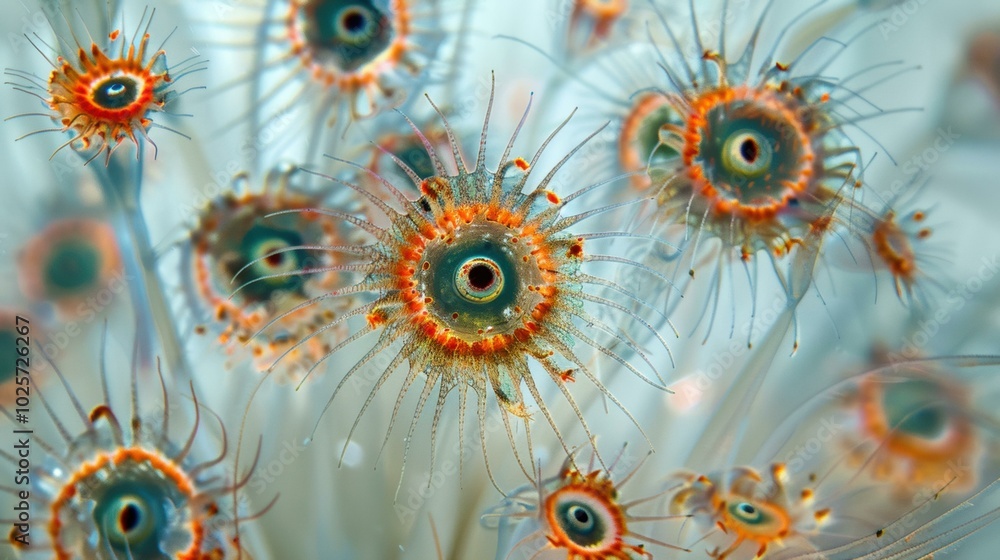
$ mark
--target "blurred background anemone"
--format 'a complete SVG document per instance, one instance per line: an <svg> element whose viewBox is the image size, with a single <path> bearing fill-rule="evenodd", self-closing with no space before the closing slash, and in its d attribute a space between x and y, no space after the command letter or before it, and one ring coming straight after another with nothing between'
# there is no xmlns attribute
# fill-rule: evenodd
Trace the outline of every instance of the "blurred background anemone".
<svg viewBox="0 0 1000 560"><path fill-rule="evenodd" d="M1000 421L994 406L1000 383L1000 4L985 0L476 1L472 0L118 0L35 0L6 4L0 62L3 68L0 233L0 406L4 407L0 521L13 522L16 316L32 324L33 547L0 545L1 558L52 558L48 507L70 473L118 445L107 409L127 428L136 403L142 443L178 459L178 468L206 476L215 501L169 490L169 505L98 497L72 511L82 558L169 558L193 537L175 529L179 518L206 523L211 557L374 559L681 558L984 558L998 545ZM497 258L436 284L443 265L408 271L427 230L452 232L490 212L511 214L478 241L526 249L482 249ZM435 295L455 283L464 314L514 278L518 302L478 333L450 312L431 325L452 334L422 338L417 313L444 307L405 295L423 281ZM535 194L493 201L488 185L454 177L500 177L497 191ZM163 478L129 467L120 476L137 482ZM442 348L407 350L411 337ZM493 261L508 254L538 267ZM500 355L498 339L518 352Z"/></svg>

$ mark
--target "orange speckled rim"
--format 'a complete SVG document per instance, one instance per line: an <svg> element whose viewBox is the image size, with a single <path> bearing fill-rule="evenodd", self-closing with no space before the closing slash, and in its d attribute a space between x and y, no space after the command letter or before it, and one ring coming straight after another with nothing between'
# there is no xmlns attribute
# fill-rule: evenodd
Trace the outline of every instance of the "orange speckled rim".
<svg viewBox="0 0 1000 560"><path fill-rule="evenodd" d="M633 106L624 120L619 140L619 159L623 172L634 172L644 170L647 164L645 157L640 154L635 144L643 121L651 114L668 103L667 97L659 94L652 93L641 96ZM646 174L631 176L630 183L637 189L647 188L651 183L650 178Z"/></svg>
<svg viewBox="0 0 1000 560"><path fill-rule="evenodd" d="M954 423L948 436L940 441L931 443L924 439L902 433L890 426L882 405L882 384L876 377L867 377L861 381L859 389L861 400L860 406L865 428L873 438L879 441L886 440L886 446L892 453L911 458L918 463L923 462L940 463L944 465L957 458L969 455L974 449L976 440L972 424L967 417L961 416L953 418ZM959 395L944 388L942 395L949 399L961 399Z"/></svg>
<svg viewBox="0 0 1000 560"><path fill-rule="evenodd" d="M407 314L418 331L448 352L459 355L481 356L508 352L519 343L526 342L541 330L546 316L556 305L558 279L555 272L559 267L552 255L549 242L533 224L524 224L523 217L498 204L482 203L457 206L447 202L435 216L435 221L423 228L419 235L412 235L400 252L400 260L393 271ZM459 225L470 223L478 217L513 230L512 243L516 240L533 249L531 253L542 281L540 285L527 288L542 298L523 318L523 325L508 333L485 335L479 340L467 341L449 329L427 310L427 302L417 286L416 276L421 258L429 243L439 242ZM421 190L425 195L437 198L448 186L443 179L433 178L422 182ZM369 326L375 328L385 323L386 318L381 311L376 310L368 315ZM578 239L569 249L568 258L583 258L583 241Z"/></svg>
<svg viewBox="0 0 1000 560"><path fill-rule="evenodd" d="M86 218L70 218L51 223L40 233L30 239L21 252L19 259L19 277L21 288L25 295L34 300L43 300L47 298L44 265L48 260L55 245L64 240L71 239L86 240L90 242L100 255L100 269L99 276L104 283L122 269L122 263L114 231L111 225L98 220ZM62 308L71 309L82 297L69 297L55 303Z"/></svg>
<svg viewBox="0 0 1000 560"><path fill-rule="evenodd" d="M394 35L392 42L372 60L355 70L346 72L329 68L319 63L313 55L303 32L297 25L298 11L310 9L311 0L294 0L290 2L286 21L292 53L300 58L304 67L308 69L313 79L327 87L335 87L343 91L352 93L377 87L381 76L390 69L400 65L411 48L410 39L412 28L411 6L409 0L391 0L389 7Z"/></svg>
<svg viewBox="0 0 1000 560"><path fill-rule="evenodd" d="M157 98L156 91L171 80L168 73L157 74L153 70L155 63L165 53L158 51L144 64L149 34L145 34L137 47L131 44L123 58L111 58L95 44L90 45L90 55L81 47L78 53L79 68L61 57L57 59L61 66L52 71L49 79L50 107L62 115L61 122L65 130L75 129L79 131L80 140L86 148L93 144L93 136L100 136L109 149L112 142L119 143L125 136L136 142L135 134L137 125L142 128L142 134L152 123L146 116L150 111L161 108L165 102L164 97ZM121 76L129 77L137 83L137 97L131 104L120 108L108 108L100 106L93 99L96 87L110 78ZM114 43L121 35L117 29L108 36Z"/></svg>
<svg viewBox="0 0 1000 560"><path fill-rule="evenodd" d="M283 210L305 210L316 206L316 202L305 195L283 191L267 192L247 193L212 202L203 214L202 222L192 234L193 262L193 274L198 293L212 312L213 319L226 325L219 337L220 344L228 344L233 338L244 342L272 318L265 315L264 310L256 306L246 307L234 301L226 294L219 293L213 285L213 263L209 237L223 226L225 217L239 212L241 208L250 207L257 209L260 216ZM322 312L303 309L286 317L288 323L302 323ZM336 239L335 225L325 220L322 225L324 235L332 239ZM253 352L263 354L266 346L272 349L284 346L279 344L272 345L272 341L265 341L255 346ZM305 220L316 219L319 215L311 217L307 214L302 214ZM332 276L323 282L325 286L333 282Z"/></svg>
<svg viewBox="0 0 1000 560"><path fill-rule="evenodd" d="M790 200L806 190L813 177L813 164L815 156L812 146L812 141L801 120L792 109L778 97L778 93L769 88L754 88L747 86L731 87L723 86L705 93L690 101L682 156L687 176L693 182L695 192L709 201L716 216L736 216L750 223L764 223L774 220L779 212L788 205ZM780 198L772 198L768 204L745 205L737 199L724 197L717 187L707 179L704 168L696 161L702 139L702 131L707 124L708 115L713 109L735 101L748 101L756 104L771 117L785 123L793 130L802 152L798 176L795 180L783 182L784 190Z"/></svg>
<svg viewBox="0 0 1000 560"><path fill-rule="evenodd" d="M625 543L623 539L628 532L625 511L615 499L616 490L612 482L601 475L600 471L585 475L571 468L564 475L564 485L545 498L544 513L550 533L545 536L552 547L566 550L569 558L577 558L581 560L600 560L608 558L629 559L628 551L643 553L641 548ZM575 496L581 501L602 511L601 520L606 524L607 536L602 543L584 547L577 544L566 533L559 522L557 508L558 501L567 496Z"/></svg>
<svg viewBox="0 0 1000 560"><path fill-rule="evenodd" d="M77 495L77 486L93 475L111 466L116 466L128 462L148 464L169 480L173 482L189 503L196 497L196 490L192 481L178 465L158 452L139 447L129 447L99 454L90 462L85 463L72 473L50 505L51 517L48 528L54 554L58 560L69 560L74 557L72 552L66 549L61 540L62 523L59 517L60 510ZM205 530L197 515L191 515L187 525L191 538L191 544L187 549L177 555L177 560L198 560L202 558L201 549L204 538Z"/></svg>

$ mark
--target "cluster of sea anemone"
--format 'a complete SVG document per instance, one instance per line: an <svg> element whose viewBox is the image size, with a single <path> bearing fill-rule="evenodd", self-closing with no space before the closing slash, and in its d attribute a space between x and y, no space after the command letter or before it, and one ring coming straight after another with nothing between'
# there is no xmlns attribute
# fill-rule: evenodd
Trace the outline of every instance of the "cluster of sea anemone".
<svg viewBox="0 0 1000 560"><path fill-rule="evenodd" d="M0 451L0 520L9 528L2 558L164 559L281 558L382 559L858 559L983 558L996 543L993 523L1000 517L1000 419L992 405L1000 372L1000 252L995 158L1000 122L1000 9L986 2L819 0L553 0L503 3L462 0L176 0L146 5L128 0L37 0L9 8L3 89L5 197L0 252L8 256L0 283L1 413L9 436Z"/></svg>

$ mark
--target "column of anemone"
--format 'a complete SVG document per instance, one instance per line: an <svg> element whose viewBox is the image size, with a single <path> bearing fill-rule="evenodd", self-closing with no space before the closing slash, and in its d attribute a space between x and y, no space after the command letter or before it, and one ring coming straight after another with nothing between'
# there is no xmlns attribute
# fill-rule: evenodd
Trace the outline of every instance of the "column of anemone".
<svg viewBox="0 0 1000 560"><path fill-rule="evenodd" d="M351 303L345 299L337 300L334 305L320 304L300 308L302 303L334 289L339 281L329 250L345 244L342 228L333 219L307 210L321 207L328 198L328 189L310 193L294 180L296 168L280 166L267 173L259 189L249 188L250 178L246 173L233 177L233 190L211 201L200 213L182 249L182 280L187 301L198 324L194 331L201 333L211 329L229 354L238 353L241 346L249 346L255 366L261 370L271 369L280 359L284 377L295 378L329 351L331 344L326 336L322 339L309 336L345 310ZM286 351L308 337L308 343L287 355ZM295 270L295 275L284 275Z"/></svg>
<svg viewBox="0 0 1000 560"><path fill-rule="evenodd" d="M303 161L309 161L321 143L323 131L336 125L338 138L356 120L372 117L406 102L414 92L433 80L432 74L447 62L446 43L465 31L452 23L456 13L468 9L461 0L392 0L384 3L367 0L266 0L253 4L255 20L251 23L211 22L210 25L256 26L255 41L219 47L254 48L251 72L222 87L228 87L246 82L249 86L250 109L237 120L249 117L250 136L256 138L261 130L280 116L304 103L309 109L307 151Z"/></svg>
<svg viewBox="0 0 1000 560"><path fill-rule="evenodd" d="M499 528L497 558L510 558L519 550L523 557L538 557L546 551L558 551L571 560L588 560L649 558L660 556L659 549L689 554L691 550L664 541L663 530L654 531L647 524L657 522L685 522L691 515L658 515L657 503L663 492L626 500L624 486L634 479L648 456L637 459L623 448L607 468L595 468L594 456L585 467L578 466L576 450L567 456L556 475L543 479L541 466L537 467L535 481L511 493L482 517L489 526L496 522ZM644 527L640 533L636 525ZM641 509L649 513L637 513Z"/></svg>
<svg viewBox="0 0 1000 560"><path fill-rule="evenodd" d="M583 267L589 262L624 262L584 250L586 240L614 237L613 233L575 235L566 231L587 218L608 211L611 207L592 208L571 216L564 213L565 205L608 182L593 184L562 198L547 188L555 174L589 138L570 151L535 187L525 190L534 165L561 126L548 138L530 162L510 156L513 143L527 116L526 111L506 148L496 172L488 170L485 163L491 96L475 165L467 169L451 127L442 116L457 171L450 175L428 139L414 127L434 166L434 177L422 178L393 156L422 196L417 200L408 199L394 184L355 164L389 191L396 208L349 181L336 180L359 193L388 217L386 228L338 210L323 211L357 227L373 241L342 251L357 258L357 265L344 265L364 275L356 284L334 292L326 297L366 294L370 302L356 306L328 326L362 315L368 324L330 349L329 357L369 333L379 333L375 344L344 374L327 403L327 409L345 385L376 356L388 351L392 357L361 406L351 434L377 393L402 365L405 373L383 444L387 441L404 397L421 376L425 377L405 444L408 449L420 413L429 400L435 400L431 432L433 448L448 393L459 388L460 439L468 389L474 391L485 455L484 424L488 386L496 398L514 453L529 478L511 430L510 416L524 421L531 454L530 413L522 392L525 388L566 449L561 431L530 370L531 361L539 365L569 405L590 439L593 435L566 383L582 374L635 423L625 407L611 395L572 346L579 341L655 387L663 388L616 351L603 346L574 323L579 320L606 334L645 361L658 378L659 374L644 352L608 324L584 310L584 304L604 306L649 331L666 347L664 339L641 317L621 305L588 292L589 287L617 287L611 281L591 275Z"/></svg>
<svg viewBox="0 0 1000 560"><path fill-rule="evenodd" d="M85 166L104 153L105 167L94 170L107 202L113 209L115 232L124 259L127 276L135 280L127 283L140 324L153 324L160 335L165 358L173 371L186 371L155 266L155 256L139 205L140 190L143 176L143 143L148 140L157 149L147 132L155 127L184 135L155 121L158 115L171 114L166 108L184 94L173 89L177 82L188 74L205 69L198 56L183 60L173 72L166 66L166 54L162 47L149 54L150 27L156 12L146 10L131 35L123 29L111 30L102 46L93 41L87 48L79 41L68 16L64 16L73 41L58 34L61 26L52 25L57 41L55 62L46 57L53 69L47 82L31 73L15 70L5 71L19 81L14 88L40 98L51 112L26 114L21 116L46 116L60 123L61 127L36 131L25 136L43 132L68 132L72 136L56 152L68 146L85 158ZM136 164L127 164L112 154L127 140L136 146ZM146 352L154 346L144 342L140 347ZM142 361L149 365L152 356L145 354ZM73 53L65 58L59 52Z"/></svg>
<svg viewBox="0 0 1000 560"><path fill-rule="evenodd" d="M766 456L765 461L774 461L762 472L756 462L743 463L746 452L755 450L759 434L770 434L772 420L782 418L781 413L760 403L757 393L766 373L771 370L775 356L791 322L790 311L786 310L766 335L762 344L754 347L741 367L731 367L728 377L713 379L714 383L698 390L707 393L717 393L716 398L703 395L698 406L709 409L705 415L681 414L673 418L686 424L692 446L685 451L676 434L671 435L672 463L684 466L668 473L665 479L643 478L646 488L659 488L656 513L665 516L692 518L680 526L659 524L650 529L658 536L711 558L742 560L753 558L773 558L777 550L807 554L813 550L812 538L825 532L833 509L829 503L817 503L816 496L825 497L815 478L806 476L798 465L790 471L784 463L785 457L778 453ZM753 413L768 410L766 415ZM686 392L678 385L678 393ZM698 417L705 420L699 426Z"/></svg>
<svg viewBox="0 0 1000 560"><path fill-rule="evenodd" d="M29 500L42 516L44 530L26 543L12 538L11 544L22 558L88 558L123 557L152 560L167 557L188 560L235 558L244 556L237 523L259 517L270 505L252 516L225 504L246 502L241 495L256 466L257 458L243 474L228 470L229 441L221 418L200 404L192 387L190 396L169 391L162 372L158 372L162 399L155 408L139 400L138 367L133 358L133 370L129 373L130 407L113 405L105 363L101 366L100 381L83 379L88 367L78 370L71 380L52 362L51 383L34 386L33 395L42 406L34 414L46 416L52 437L33 434L30 442L42 449L27 475L31 482ZM178 435L171 425L171 397L190 398L193 416L191 431ZM201 416L205 411L219 423L218 452L201 452L207 441L206 427L201 426ZM85 384L100 385L102 398L86 413L79 392ZM66 394L66 400L53 394L56 378ZM16 422L10 410L0 405L0 410L11 423ZM15 456L2 451L3 460L17 465ZM78 422L83 431L73 431ZM3 491L17 493L6 486Z"/></svg>
<svg viewBox="0 0 1000 560"><path fill-rule="evenodd" d="M871 504L860 532L856 527L856 504L850 501L854 495L869 499L884 488L844 472L845 455L810 449L804 458L792 445L800 434L816 434L808 428L829 415L820 415L815 406L843 392L842 384L816 395L809 394L787 412L790 395L777 396L758 394L765 375L774 375L775 354L789 326L791 310L787 310L765 338L764 344L755 348L742 368L733 371L735 376L709 411L710 421L696 437L697 444L683 461L685 468L670 474L670 514L694 516L696 523L689 528L699 531L690 539L678 541L684 545L704 544L711 557L732 560L755 558L820 558L815 552L832 543L839 546L861 534L876 530L893 510L882 507L877 517ZM768 411L768 415L753 414L757 411ZM770 421L781 418L776 426Z"/></svg>

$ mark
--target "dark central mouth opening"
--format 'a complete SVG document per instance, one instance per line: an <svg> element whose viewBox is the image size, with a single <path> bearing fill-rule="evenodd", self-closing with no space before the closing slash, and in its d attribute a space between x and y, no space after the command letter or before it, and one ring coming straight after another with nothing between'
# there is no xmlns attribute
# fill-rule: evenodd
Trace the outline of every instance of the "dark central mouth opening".
<svg viewBox="0 0 1000 560"><path fill-rule="evenodd" d="M284 253L275 253L277 254L272 254L265 257L265 261L268 265L273 266L280 266L284 261Z"/></svg>
<svg viewBox="0 0 1000 560"><path fill-rule="evenodd" d="M127 504L120 513L119 519L120 527L124 533L128 533L135 529L140 523L141 513L136 505L132 504Z"/></svg>
<svg viewBox="0 0 1000 560"><path fill-rule="evenodd" d="M100 85L92 93L94 102L101 107L111 109L121 109L126 107L133 103L137 100L139 93L139 85L133 79L126 77L115 77L107 80Z"/></svg>
<svg viewBox="0 0 1000 560"><path fill-rule="evenodd" d="M740 149L741 156L749 163L754 163L760 155L760 149L757 143L754 140L748 139L741 144Z"/></svg>
<svg viewBox="0 0 1000 560"><path fill-rule="evenodd" d="M470 268L468 274L469 285L476 290L485 290L492 286L496 280L496 276L492 268L484 264L477 264Z"/></svg>
<svg viewBox="0 0 1000 560"><path fill-rule="evenodd" d="M756 508L753 506L749 504L744 504L741 509L744 513L749 514L753 514L756 512Z"/></svg>
<svg viewBox="0 0 1000 560"><path fill-rule="evenodd" d="M589 515L585 510L581 509L577 509L573 514L576 520L581 523L587 523L589 520Z"/></svg>
<svg viewBox="0 0 1000 560"><path fill-rule="evenodd" d="M357 11L352 11L344 15L343 22L342 22L345 29L350 32L355 33L365 28L365 15Z"/></svg>

